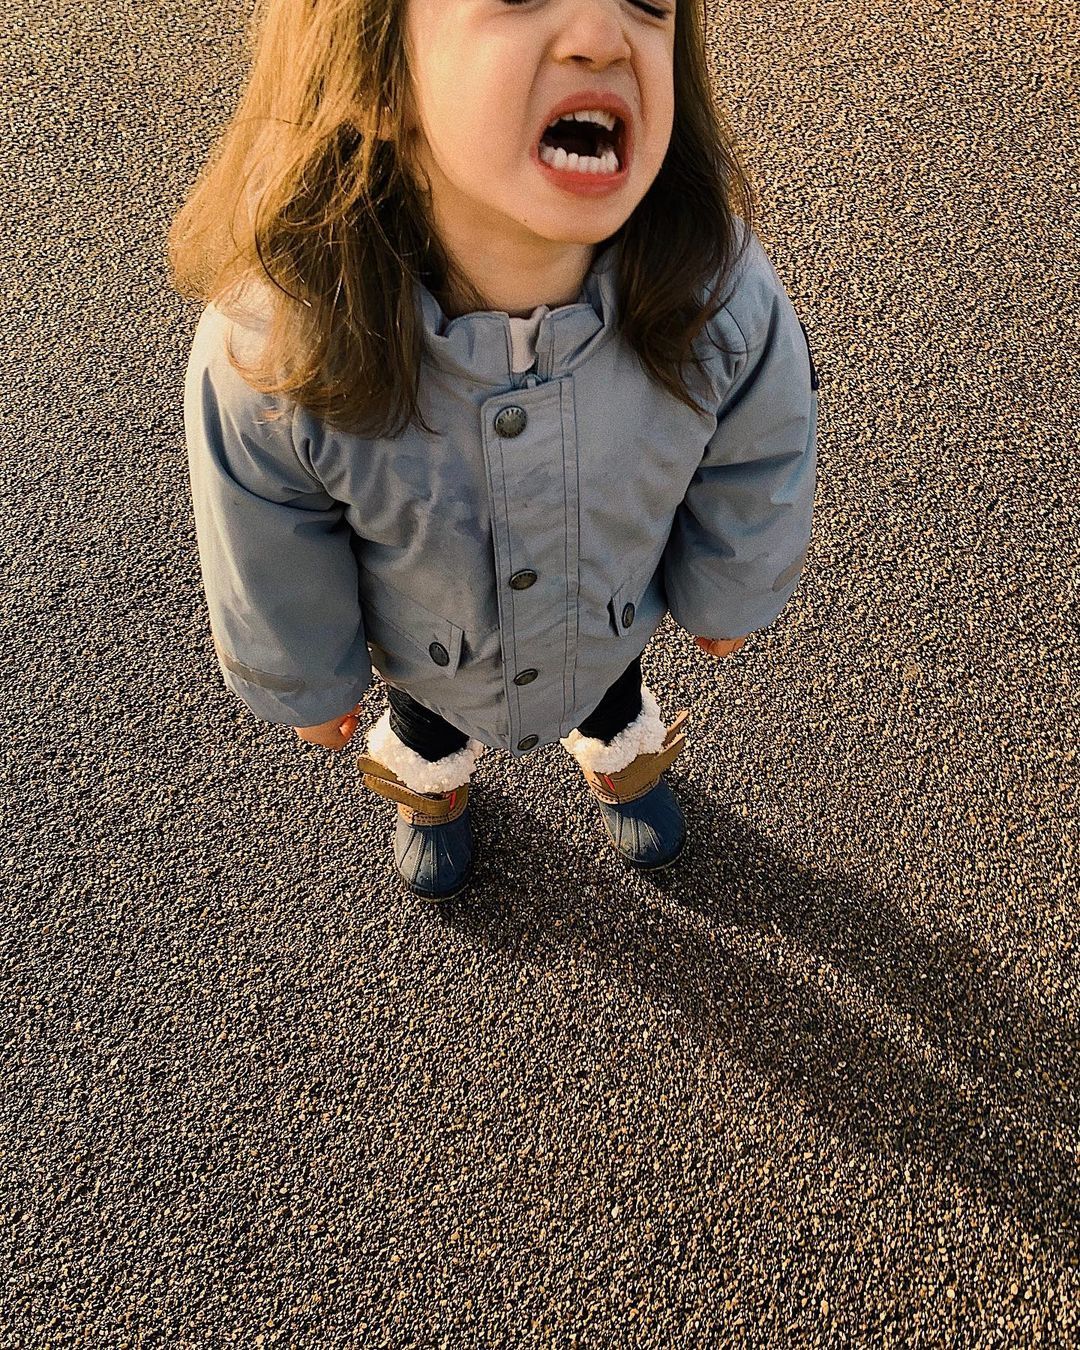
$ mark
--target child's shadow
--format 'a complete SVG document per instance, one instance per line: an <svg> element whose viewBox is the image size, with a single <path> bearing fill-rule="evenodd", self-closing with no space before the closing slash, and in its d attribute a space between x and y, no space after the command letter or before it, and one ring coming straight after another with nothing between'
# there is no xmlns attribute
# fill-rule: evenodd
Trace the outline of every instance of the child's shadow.
<svg viewBox="0 0 1080 1350"><path fill-rule="evenodd" d="M469 892L432 912L521 962L545 966L549 955L567 947L614 983L628 980L656 1004L675 1009L701 1044L734 1054L775 1089L792 1091L828 1128L871 1153L883 1152L924 1172L940 1169L981 1192L990 1206L1006 1206L1030 1230L1075 1251L1080 1220L1077 1174L1077 1027L1066 1019L1052 1019L992 958L954 929L930 932L909 915L902 899L845 877L818 876L697 790L685 775L669 774L687 818L691 842L676 866L652 880L625 867L606 841L594 807L575 770L561 779L555 766L547 790L560 793L578 827L558 838L544 819L520 810L520 797L498 781L481 782L476 799L477 873Z"/></svg>

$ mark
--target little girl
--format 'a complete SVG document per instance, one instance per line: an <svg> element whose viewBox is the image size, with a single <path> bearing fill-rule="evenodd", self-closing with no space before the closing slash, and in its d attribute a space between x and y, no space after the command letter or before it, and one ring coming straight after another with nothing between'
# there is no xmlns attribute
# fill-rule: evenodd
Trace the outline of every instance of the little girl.
<svg viewBox="0 0 1080 1350"><path fill-rule="evenodd" d="M728 655L779 614L796 587L808 544L814 483L817 387L804 329L750 226L750 189L711 96L698 0L265 0L249 88L215 156L171 228L170 257L176 289L205 303L186 375L185 418L199 549L214 641L226 684L260 717L332 750L349 742L374 669L389 686L389 710L368 730L363 783L398 804L394 859L407 887L431 899L459 893L472 871L469 778L485 746L520 755L558 740L579 764L616 850L638 868L666 868L684 847L685 822L663 773L684 746L685 711L668 727L641 676L640 655L667 611L715 658Z"/></svg>

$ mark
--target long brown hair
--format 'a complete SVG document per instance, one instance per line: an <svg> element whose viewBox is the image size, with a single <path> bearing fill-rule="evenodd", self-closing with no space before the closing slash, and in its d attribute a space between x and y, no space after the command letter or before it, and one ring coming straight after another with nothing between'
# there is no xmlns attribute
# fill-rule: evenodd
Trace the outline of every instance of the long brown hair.
<svg viewBox="0 0 1080 1350"><path fill-rule="evenodd" d="M414 418L430 433L418 407L424 331L412 288L419 280L457 314L490 308L451 261L431 227L428 196L402 157L410 86L404 28L405 0L257 0L248 38L254 53L244 97L168 233L168 260L175 291L226 310L242 304L247 284L268 280L269 311L257 365L243 365L231 350L228 358L253 389L289 397L331 426L369 436L397 436ZM618 244L616 276L620 330L649 374L683 403L696 407L684 369L688 360L702 373L691 345L724 301L723 286L740 253L736 215L751 227L752 189L710 87L700 0L679 1L674 25L674 130L660 174L610 244Z"/></svg>

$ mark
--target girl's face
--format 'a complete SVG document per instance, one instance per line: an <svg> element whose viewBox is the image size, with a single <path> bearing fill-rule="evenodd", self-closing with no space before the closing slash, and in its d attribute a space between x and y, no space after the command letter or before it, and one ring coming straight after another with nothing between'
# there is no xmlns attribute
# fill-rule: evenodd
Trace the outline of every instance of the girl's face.
<svg viewBox="0 0 1080 1350"><path fill-rule="evenodd" d="M546 244L597 244L614 234L630 216L655 179L668 148L673 122L673 61L676 0L497 0L407 0L405 22L414 105L409 115L411 158L429 177L439 232L490 252L518 248L531 257ZM581 151L604 168L598 175L570 172L545 162L557 152L540 144L549 123L568 99L577 107L604 109L603 95L611 95L622 115L614 130L567 126L550 139Z"/></svg>

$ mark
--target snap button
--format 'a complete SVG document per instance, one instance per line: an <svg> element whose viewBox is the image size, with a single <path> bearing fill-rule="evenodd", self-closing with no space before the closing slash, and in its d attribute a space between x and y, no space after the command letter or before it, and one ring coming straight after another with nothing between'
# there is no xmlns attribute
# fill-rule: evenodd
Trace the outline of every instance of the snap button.
<svg viewBox="0 0 1080 1350"><path fill-rule="evenodd" d="M537 579L537 574L531 570L525 569L517 572L511 576L509 583L512 588L519 590L523 590L533 585Z"/></svg>
<svg viewBox="0 0 1080 1350"><path fill-rule="evenodd" d="M518 406L511 406L502 409L497 415L494 422L495 430L500 437L511 438L518 436L524 431L527 423L527 415L524 409Z"/></svg>
<svg viewBox="0 0 1080 1350"><path fill-rule="evenodd" d="M539 737L535 735L529 735L518 742L517 748L521 751L528 751L535 747L539 741Z"/></svg>
<svg viewBox="0 0 1080 1350"><path fill-rule="evenodd" d="M443 645L437 642L433 642L429 647L429 654L434 662L440 666L447 666L450 661L449 653Z"/></svg>
<svg viewBox="0 0 1080 1350"><path fill-rule="evenodd" d="M538 675L538 670L530 668L522 671L514 677L514 684L520 686L527 685L536 679Z"/></svg>
<svg viewBox="0 0 1080 1350"><path fill-rule="evenodd" d="M635 615L635 606L631 603L627 603L622 612L622 621L624 627L629 628L633 623Z"/></svg>

